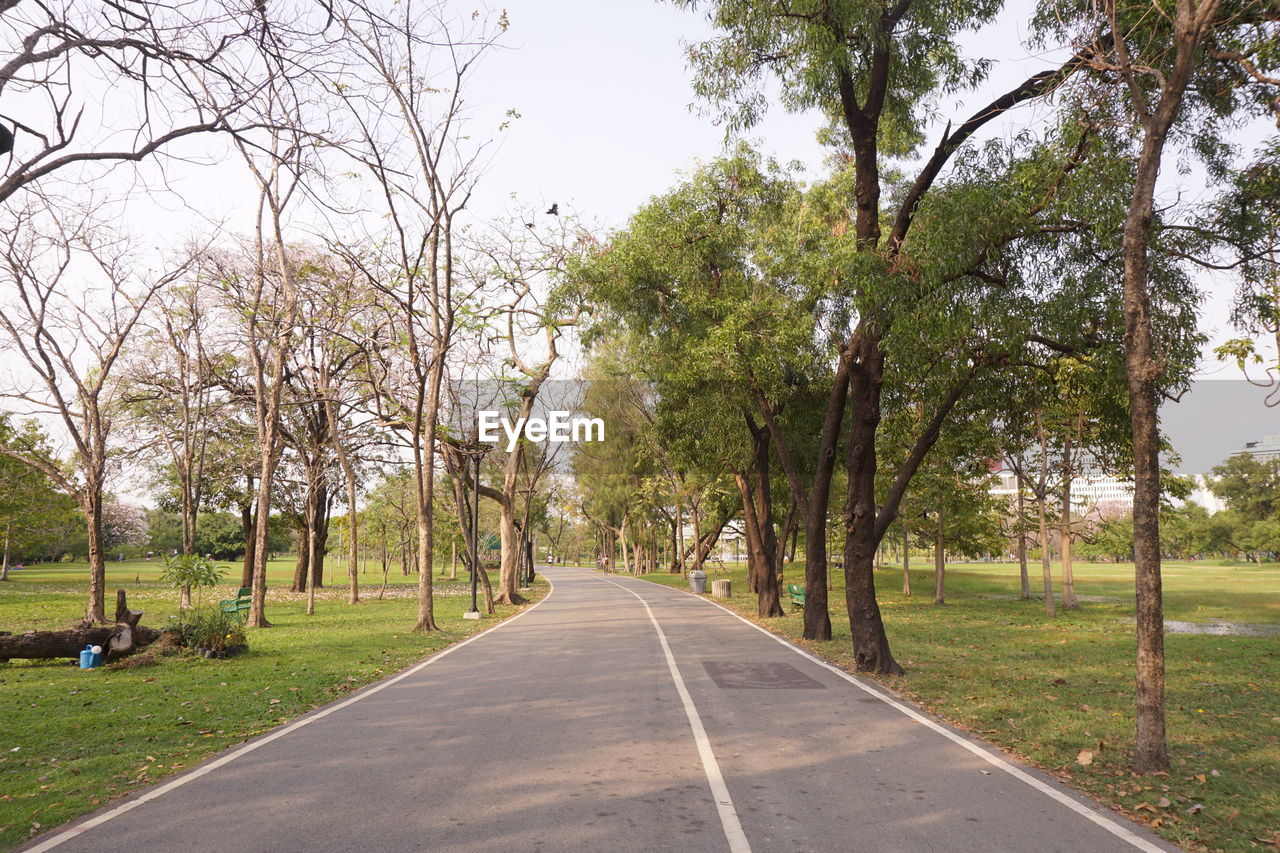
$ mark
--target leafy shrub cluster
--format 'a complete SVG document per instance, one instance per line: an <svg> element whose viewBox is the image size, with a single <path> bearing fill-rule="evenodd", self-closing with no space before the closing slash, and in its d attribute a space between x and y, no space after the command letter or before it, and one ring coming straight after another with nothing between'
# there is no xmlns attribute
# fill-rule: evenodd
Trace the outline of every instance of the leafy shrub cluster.
<svg viewBox="0 0 1280 853"><path fill-rule="evenodd" d="M194 608L181 614L179 626L186 646L196 650L223 653L246 646L243 628L235 616L222 612L219 608L211 606Z"/></svg>

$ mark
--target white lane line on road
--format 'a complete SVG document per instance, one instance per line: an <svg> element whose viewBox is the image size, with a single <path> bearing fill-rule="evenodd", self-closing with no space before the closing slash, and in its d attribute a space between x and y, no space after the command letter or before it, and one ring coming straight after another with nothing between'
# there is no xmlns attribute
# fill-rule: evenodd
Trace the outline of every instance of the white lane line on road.
<svg viewBox="0 0 1280 853"><path fill-rule="evenodd" d="M860 689L947 738L987 762L1044 794L1145 853L1164 853L1171 848L1163 848L1138 835L1104 814L1098 812L1012 764L1000 756L983 748L932 720L886 694L868 685L836 666L815 656L802 648L756 624L718 603L686 591L657 584L652 585L686 595L716 607L819 666L826 669ZM620 584L614 584L624 589L628 589Z"/></svg>
<svg viewBox="0 0 1280 853"><path fill-rule="evenodd" d="M646 600L633 590L605 578L599 579L631 594L641 602L656 632L672 677L686 713L709 786L716 802L718 812L731 853L750 853L751 848L740 822L738 816L699 714L682 677L664 632Z"/></svg>
<svg viewBox="0 0 1280 853"><path fill-rule="evenodd" d="M436 653L404 672L363 689L340 703L307 715L292 723L196 769L115 808L49 838L38 845L27 849L24 853L40 853L54 848L141 805L199 778L269 743L373 695L424 669L457 650L515 621L538 607L554 594L554 586L547 577L550 588L547 596L530 607L490 628Z"/></svg>

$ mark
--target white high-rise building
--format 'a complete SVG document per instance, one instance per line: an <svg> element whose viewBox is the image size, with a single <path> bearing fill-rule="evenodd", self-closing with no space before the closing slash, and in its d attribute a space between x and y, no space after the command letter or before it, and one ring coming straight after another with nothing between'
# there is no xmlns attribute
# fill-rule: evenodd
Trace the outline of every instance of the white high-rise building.
<svg viewBox="0 0 1280 853"><path fill-rule="evenodd" d="M1266 461L1272 459L1280 458L1280 433L1265 436L1259 440L1246 442L1243 452L1251 455L1260 461Z"/></svg>
<svg viewBox="0 0 1280 853"><path fill-rule="evenodd" d="M1133 484L1122 479L1095 471L1087 471L1072 479L1071 487L1073 511L1082 516L1094 512L1106 516L1125 515L1133 510ZM1017 481L1014 472L1000 465L993 471L998 479L989 490L989 494L1015 499L1017 490Z"/></svg>
<svg viewBox="0 0 1280 853"><path fill-rule="evenodd" d="M1210 515L1227 509L1226 501L1214 494L1208 486L1208 479L1205 474L1195 476L1196 487L1189 496L1187 500L1198 504L1206 509Z"/></svg>

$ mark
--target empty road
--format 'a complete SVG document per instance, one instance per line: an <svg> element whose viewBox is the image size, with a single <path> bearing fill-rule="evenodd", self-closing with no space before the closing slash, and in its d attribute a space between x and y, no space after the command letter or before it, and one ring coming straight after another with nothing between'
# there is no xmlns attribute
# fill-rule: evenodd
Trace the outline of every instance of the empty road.
<svg viewBox="0 0 1280 853"><path fill-rule="evenodd" d="M840 673L705 600L645 582L568 568L545 568L554 590L541 603L491 630L399 674L32 843L30 850L337 851L856 851L920 853L1014 851L1117 853L1178 849L1072 791L931 720L870 684Z"/></svg>

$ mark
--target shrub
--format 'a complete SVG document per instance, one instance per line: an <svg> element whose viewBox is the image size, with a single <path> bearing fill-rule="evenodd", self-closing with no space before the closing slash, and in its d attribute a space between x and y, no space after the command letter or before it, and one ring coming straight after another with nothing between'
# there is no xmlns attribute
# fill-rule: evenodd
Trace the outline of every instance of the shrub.
<svg viewBox="0 0 1280 853"><path fill-rule="evenodd" d="M218 607L199 607L186 612L180 618L179 628L182 632L185 644L189 648L199 648L222 652L233 646L244 645L245 638L241 624L235 616L222 612Z"/></svg>

